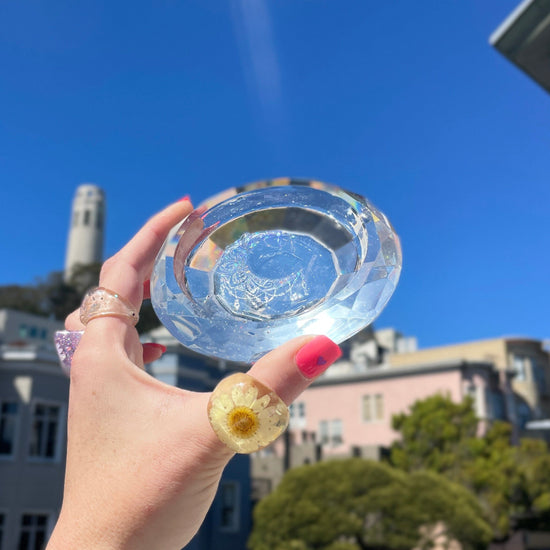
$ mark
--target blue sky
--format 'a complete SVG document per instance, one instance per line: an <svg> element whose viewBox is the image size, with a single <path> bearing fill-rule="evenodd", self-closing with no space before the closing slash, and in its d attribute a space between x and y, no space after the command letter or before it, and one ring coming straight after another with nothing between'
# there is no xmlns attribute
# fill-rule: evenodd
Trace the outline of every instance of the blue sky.
<svg viewBox="0 0 550 550"><path fill-rule="evenodd" d="M2 262L0 284L28 283L62 268L72 195L80 182L93 182L104 188L108 200L106 254L113 254L153 212L188 193L196 203L225 188L264 178L287 176L316 178L365 194L390 217L403 242L404 265L400 286L376 326L392 326L419 339L421 347L506 335L549 338L548 318L549 302L550 96L488 45L489 36L520 0L405 1L377 2L369 0L176 0L119 2L59 0L55 2L3 0L0 6L0 180Z"/></svg>

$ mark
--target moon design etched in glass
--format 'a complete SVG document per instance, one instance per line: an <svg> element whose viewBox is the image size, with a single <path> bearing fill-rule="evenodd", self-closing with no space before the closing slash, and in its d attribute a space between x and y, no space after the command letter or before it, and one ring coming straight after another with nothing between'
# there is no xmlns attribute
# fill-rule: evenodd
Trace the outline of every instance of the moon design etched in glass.
<svg viewBox="0 0 550 550"><path fill-rule="evenodd" d="M323 334L340 343L371 323L381 313L394 291L400 275L402 258L399 239L386 217L363 197L334 186L317 181L284 179L259 182L228 190L206 201L171 231L156 260L151 279L151 299L158 317L168 330L186 347L203 354L227 360L250 363L272 349L296 336L308 334Z"/></svg>

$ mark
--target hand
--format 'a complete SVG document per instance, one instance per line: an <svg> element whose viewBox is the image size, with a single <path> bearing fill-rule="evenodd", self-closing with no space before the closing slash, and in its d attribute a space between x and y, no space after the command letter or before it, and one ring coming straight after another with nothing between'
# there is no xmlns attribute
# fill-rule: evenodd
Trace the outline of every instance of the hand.
<svg viewBox="0 0 550 550"><path fill-rule="evenodd" d="M123 319L112 317L90 319L72 361L68 419L68 438L66 472L63 504L59 519L47 548L53 550L72 548L101 550L182 549L197 532L214 498L223 469L233 454L216 436L207 419L208 393L195 393L164 384L144 372L144 362L159 357L160 350L141 345L136 329ZM179 201L153 217L121 251L105 262L100 275L100 285L118 293L135 306L141 305L154 260L170 229L192 211L189 201ZM295 339L264 356L248 371L252 376L275 391L288 405L339 355L339 348L326 338L306 336ZM67 330L84 330L75 311L66 320Z"/></svg>

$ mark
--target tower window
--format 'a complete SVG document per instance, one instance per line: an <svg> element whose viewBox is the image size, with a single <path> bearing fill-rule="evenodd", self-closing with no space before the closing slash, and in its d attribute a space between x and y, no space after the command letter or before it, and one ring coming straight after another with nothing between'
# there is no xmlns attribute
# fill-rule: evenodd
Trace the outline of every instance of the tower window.
<svg viewBox="0 0 550 550"><path fill-rule="evenodd" d="M74 212L73 221L73 226L77 226L78 224L78 220L79 216L78 215L78 211L76 211Z"/></svg>
<svg viewBox="0 0 550 550"><path fill-rule="evenodd" d="M84 214L84 218L83 222L86 226L90 225L90 222L91 214L89 210L85 210Z"/></svg>

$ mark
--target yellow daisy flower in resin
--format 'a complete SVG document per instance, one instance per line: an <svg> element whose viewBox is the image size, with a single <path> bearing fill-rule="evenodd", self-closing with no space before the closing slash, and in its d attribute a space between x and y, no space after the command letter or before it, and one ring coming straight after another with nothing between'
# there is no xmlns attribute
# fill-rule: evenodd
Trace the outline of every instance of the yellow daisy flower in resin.
<svg viewBox="0 0 550 550"><path fill-rule="evenodd" d="M250 376L242 373L237 373L227 378L218 384L211 397L208 410L210 423L220 440L237 453L251 453L268 445L276 439L284 430L288 424L288 409L279 397L271 390Z"/></svg>

